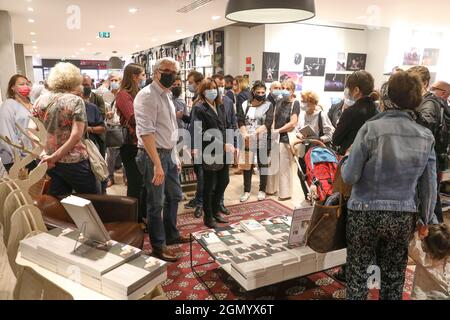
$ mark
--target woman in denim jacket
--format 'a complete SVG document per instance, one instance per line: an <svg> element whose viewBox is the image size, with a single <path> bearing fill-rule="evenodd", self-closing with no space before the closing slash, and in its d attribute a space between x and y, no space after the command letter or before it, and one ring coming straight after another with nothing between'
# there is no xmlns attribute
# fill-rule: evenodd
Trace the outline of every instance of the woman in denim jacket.
<svg viewBox="0 0 450 320"><path fill-rule="evenodd" d="M434 140L432 132L414 122L414 111L420 104L422 100L420 80L415 76L402 71L391 76L388 84L383 87L382 98L384 112L374 117L361 128L351 149L350 155L343 165L342 176L345 182L353 185L352 195L348 203L347 232L348 253L347 262L347 298L351 300L366 300L368 292L368 276L373 273L373 263L381 272L381 292L380 296L382 300L401 300L403 291L408 255L408 244L414 231L418 213L421 230L430 224L437 223L434 213L437 186L436 167L436 158L434 150Z"/></svg>

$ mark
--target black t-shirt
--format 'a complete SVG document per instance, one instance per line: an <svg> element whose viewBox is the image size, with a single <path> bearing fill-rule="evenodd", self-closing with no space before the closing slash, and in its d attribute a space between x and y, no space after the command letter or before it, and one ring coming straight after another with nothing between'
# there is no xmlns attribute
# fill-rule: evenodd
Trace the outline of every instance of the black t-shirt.
<svg viewBox="0 0 450 320"><path fill-rule="evenodd" d="M299 117L300 111L300 104L297 100L293 102L289 102L282 100L277 103L275 111L275 129L280 129L291 121L291 116L295 114ZM284 143L288 144L289 140L288 133L280 133L280 143Z"/></svg>

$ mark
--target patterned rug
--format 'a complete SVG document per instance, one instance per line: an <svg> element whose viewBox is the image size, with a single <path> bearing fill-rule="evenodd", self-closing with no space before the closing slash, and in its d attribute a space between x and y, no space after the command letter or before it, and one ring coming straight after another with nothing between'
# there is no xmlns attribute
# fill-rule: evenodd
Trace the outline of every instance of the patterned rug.
<svg viewBox="0 0 450 320"><path fill-rule="evenodd" d="M345 299L345 286L330 277L340 269L322 272L302 278L296 279L247 293L226 273L215 264L196 268L197 272L201 275L205 283L218 299L223 300L320 300ZM168 279L161 284L168 298L172 300L213 300L214 298L191 270L190 259L190 244L184 244L171 247L178 254L179 262L168 265ZM262 201L229 207L232 214L227 219L232 223L248 219L262 219L275 216L292 214L292 210L272 200ZM180 233L187 234L207 229L203 224L202 219L195 219L193 214L180 215L178 222ZM193 265L200 265L209 261L209 255L196 242L193 247ZM408 269L406 276L404 299L409 299L412 286L413 271ZM369 295L369 299L378 299L378 290L372 290ZM150 252L151 248L147 237L144 248Z"/></svg>

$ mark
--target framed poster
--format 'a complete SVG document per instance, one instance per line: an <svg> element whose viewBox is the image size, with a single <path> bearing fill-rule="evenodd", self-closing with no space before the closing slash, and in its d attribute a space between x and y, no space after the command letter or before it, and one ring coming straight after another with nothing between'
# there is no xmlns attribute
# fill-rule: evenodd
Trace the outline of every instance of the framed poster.
<svg viewBox="0 0 450 320"><path fill-rule="evenodd" d="M263 64L262 77L262 81L267 83L271 83L279 80L279 75L280 57L280 53L264 52L263 55Z"/></svg>
<svg viewBox="0 0 450 320"><path fill-rule="evenodd" d="M288 71L281 71L280 74L280 82L282 82L286 80L291 80L296 84L296 88L295 91L302 91L303 83L303 74L302 72Z"/></svg>
<svg viewBox="0 0 450 320"><path fill-rule="evenodd" d="M326 62L326 58L310 57L306 57L305 59L304 72L304 76L319 77L323 77L325 74Z"/></svg>
<svg viewBox="0 0 450 320"><path fill-rule="evenodd" d="M438 63L440 53L440 49L431 49L427 48L423 50L425 51L424 52L422 61L422 65L427 66L436 66Z"/></svg>
<svg viewBox="0 0 450 320"><path fill-rule="evenodd" d="M327 92L344 92L345 88L346 80L346 74L326 74L325 79L325 86L324 91Z"/></svg>
<svg viewBox="0 0 450 320"><path fill-rule="evenodd" d="M293 213L291 226L289 239L288 244L291 247L301 247L306 246L306 233L309 226L314 209L314 207L307 207L303 208L299 208L295 209Z"/></svg>
<svg viewBox="0 0 450 320"><path fill-rule="evenodd" d="M404 53L404 56L403 65L410 66L415 66L420 64L421 56L421 55L418 48L411 48L409 51Z"/></svg>
<svg viewBox="0 0 450 320"><path fill-rule="evenodd" d="M355 53L349 53L347 59L347 71L356 71L365 70L366 66L367 58L367 54Z"/></svg>

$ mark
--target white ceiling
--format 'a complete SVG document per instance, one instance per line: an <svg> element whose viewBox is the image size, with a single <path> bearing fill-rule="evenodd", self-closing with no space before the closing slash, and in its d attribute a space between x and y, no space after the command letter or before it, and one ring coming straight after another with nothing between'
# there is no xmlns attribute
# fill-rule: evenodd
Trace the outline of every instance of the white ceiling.
<svg viewBox="0 0 450 320"><path fill-rule="evenodd" d="M14 41L25 45L25 54L30 55L39 55L44 58L58 58L97 59L101 60L114 55L123 56L151 47L156 46L230 24L224 17L227 0L216 0L192 12L185 14L175 12L195 0L14 0L0 0L0 10L8 10L12 16ZM330 21L364 25L391 26L400 23L405 23L419 27L448 28L450 24L448 17L450 10L450 0L357 0L338 1L334 0L316 0L317 16L314 21ZM66 12L71 5L79 5L81 16L81 24L78 30L67 29L67 21L71 15ZM112 39L96 39L99 31L109 31L112 35ZM131 8L138 8L137 12L132 14L127 11ZM212 16L220 16L218 20L213 20ZM29 7L33 8L33 12L28 11ZM34 23L27 22L34 18ZM35 32L35 37L29 34ZM114 29L110 28L114 24Z"/></svg>

